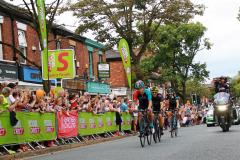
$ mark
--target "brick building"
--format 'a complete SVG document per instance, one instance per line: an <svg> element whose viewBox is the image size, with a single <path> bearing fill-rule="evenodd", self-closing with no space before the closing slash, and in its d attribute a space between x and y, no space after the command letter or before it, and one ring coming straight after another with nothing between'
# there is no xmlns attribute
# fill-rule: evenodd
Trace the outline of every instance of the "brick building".
<svg viewBox="0 0 240 160"><path fill-rule="evenodd" d="M128 95L129 97L130 93L129 87L128 85L127 76L123 65L122 60L118 51L106 51L106 60L110 65L110 76L109 83L113 94L117 96L124 96Z"/></svg>
<svg viewBox="0 0 240 160"><path fill-rule="evenodd" d="M36 32L32 26L31 18L25 11L20 8L10 4L4 1L0 1L0 41L5 44L0 44L0 81L19 81L19 85L34 87L32 86L41 87L42 80L39 68L36 67L33 63L41 67L41 54L39 40ZM71 80L63 80L63 87L74 91L90 91L92 93L109 93L109 85L98 82L97 62L105 62L106 58L103 45L85 37L80 36L61 26L55 24L49 34L48 45L49 50L60 49L72 49L75 51L76 77ZM26 56L29 62L22 58L17 50L20 50ZM98 88L100 89L105 87L105 90L98 92Z"/></svg>

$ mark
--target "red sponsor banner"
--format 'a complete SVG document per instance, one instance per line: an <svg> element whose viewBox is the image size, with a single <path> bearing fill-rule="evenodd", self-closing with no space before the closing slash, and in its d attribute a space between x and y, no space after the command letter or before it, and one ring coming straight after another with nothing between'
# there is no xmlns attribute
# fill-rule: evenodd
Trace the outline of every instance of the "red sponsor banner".
<svg viewBox="0 0 240 160"><path fill-rule="evenodd" d="M57 112L58 129L58 138L63 138L76 137L78 134L78 115L77 111L70 111L72 112L68 112L70 113L68 114L64 112L60 113L61 112Z"/></svg>

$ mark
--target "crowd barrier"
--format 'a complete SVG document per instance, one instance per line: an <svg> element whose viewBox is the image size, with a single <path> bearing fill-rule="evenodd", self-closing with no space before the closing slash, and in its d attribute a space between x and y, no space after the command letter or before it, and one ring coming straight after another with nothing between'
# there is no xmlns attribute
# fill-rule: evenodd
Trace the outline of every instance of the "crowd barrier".
<svg viewBox="0 0 240 160"><path fill-rule="evenodd" d="M50 140L54 140L58 138L67 138L79 136L85 136L89 135L100 134L108 132L113 132L118 130L115 120L116 120L116 113L112 112L108 112L104 114L99 114L95 115L91 113L77 112L72 111L67 114L65 112L51 113L46 113L42 114L38 113L22 112L16 112L16 116L18 120L16 126L12 127L10 123L10 116L9 112L5 112L0 114L0 145L13 144L18 144L32 142L46 141ZM130 114L126 113L122 113L122 131L131 130L131 118Z"/></svg>

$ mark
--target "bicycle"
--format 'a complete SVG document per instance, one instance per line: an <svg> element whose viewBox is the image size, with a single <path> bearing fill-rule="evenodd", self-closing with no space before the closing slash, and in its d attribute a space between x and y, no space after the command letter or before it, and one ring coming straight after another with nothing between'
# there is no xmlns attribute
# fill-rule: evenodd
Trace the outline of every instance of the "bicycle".
<svg viewBox="0 0 240 160"><path fill-rule="evenodd" d="M171 122L170 120L171 123L170 125L171 129L170 127L171 131L170 129L171 134L171 138L174 138L174 136L177 137L178 135L178 128L177 123L178 125L177 114L177 109L176 109L174 110L173 111L173 115L172 113Z"/></svg>
<svg viewBox="0 0 240 160"><path fill-rule="evenodd" d="M147 115L147 110L140 110L137 112L141 112L142 113L142 117L139 122L140 135L139 135L141 146L143 147L145 146L145 142L147 138L148 145L151 145L153 135L151 131L150 124L150 122Z"/></svg>
<svg viewBox="0 0 240 160"><path fill-rule="evenodd" d="M153 122L155 131L153 135L153 139L155 143L160 142L161 141L162 131L161 126L160 128L159 115L160 111L153 111L154 115L154 121Z"/></svg>

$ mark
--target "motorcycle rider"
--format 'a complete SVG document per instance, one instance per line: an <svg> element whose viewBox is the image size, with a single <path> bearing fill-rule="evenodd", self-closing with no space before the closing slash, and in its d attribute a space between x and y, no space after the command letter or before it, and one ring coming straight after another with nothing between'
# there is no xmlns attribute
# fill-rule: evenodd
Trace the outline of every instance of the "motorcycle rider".
<svg viewBox="0 0 240 160"><path fill-rule="evenodd" d="M228 86L226 78L225 79L222 75L222 77L220 77L220 82L218 82L217 87L217 93L220 92L224 92L229 93L229 86Z"/></svg>
<svg viewBox="0 0 240 160"><path fill-rule="evenodd" d="M220 97L220 93L227 95L225 94L227 94L229 98L228 98L230 101L229 89L229 85L227 84L227 80L226 78L222 76L221 78L220 76L218 83L217 81L216 90L216 95L214 97L215 101L218 97L219 95ZM232 110L233 112L232 106L230 103L229 108L230 106L229 111L229 116L227 117L230 117L229 121L231 121L232 115ZM214 119L216 122L217 117L218 118L216 114L216 109L214 109Z"/></svg>

